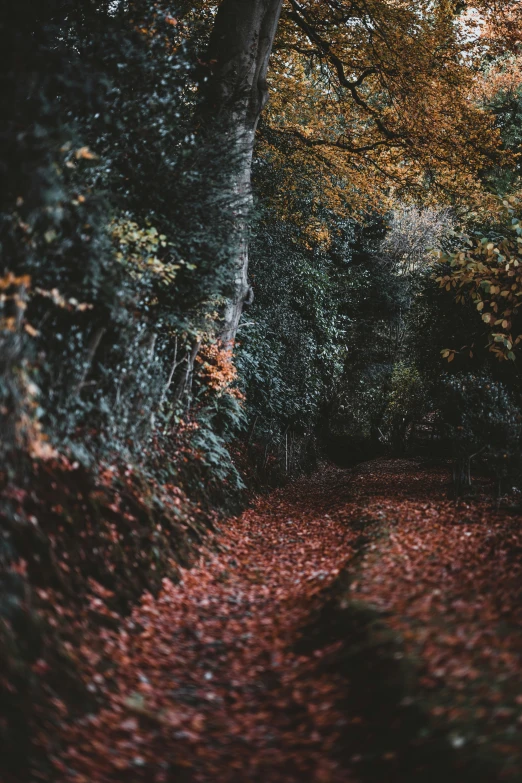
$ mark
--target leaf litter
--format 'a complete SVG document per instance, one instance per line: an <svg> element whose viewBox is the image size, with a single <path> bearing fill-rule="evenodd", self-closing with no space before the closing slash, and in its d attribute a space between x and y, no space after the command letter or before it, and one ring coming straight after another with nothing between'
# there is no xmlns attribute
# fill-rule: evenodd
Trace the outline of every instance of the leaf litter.
<svg viewBox="0 0 522 783"><path fill-rule="evenodd" d="M520 675L522 604L522 536L520 517L495 508L489 499L456 503L447 499L448 471L411 460L377 460L348 471L331 467L257 500L241 517L227 521L212 542L201 548L198 563L182 571L178 584L166 579L157 599L147 593L118 629L101 629L102 654L84 655L85 674L93 689L104 695L100 711L79 717L65 716L56 738L41 737L42 744L52 744L55 779L80 783L127 781L230 781L347 783L369 777L379 783L402 779L397 757L403 749L387 748L368 772L362 763L376 732L370 716L349 695L355 691L336 662L349 637L325 635L310 647L301 643L312 618L319 616L334 593L343 606L364 606L380 613L381 622L400 642L400 654L416 662L414 697L454 751L484 750L500 759L490 780L515 780L521 760L522 693ZM352 746L362 730L366 735L359 752Z"/></svg>

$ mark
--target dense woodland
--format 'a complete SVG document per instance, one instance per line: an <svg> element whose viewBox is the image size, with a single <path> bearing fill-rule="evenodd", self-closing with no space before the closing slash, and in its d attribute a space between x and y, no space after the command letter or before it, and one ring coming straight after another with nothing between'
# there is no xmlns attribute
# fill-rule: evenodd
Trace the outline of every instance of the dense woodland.
<svg viewBox="0 0 522 783"><path fill-rule="evenodd" d="M151 601L164 584L174 585L222 529L224 520L271 492L333 464L346 470L365 460L418 458L447 474L445 510L487 495L488 507L517 509L522 485L522 48L522 8L516 0L193 0L17 0L0 14L0 489L0 733L2 774L12 781L212 780L217 781L346 780L331 773L227 777L217 766L195 778L140 768L75 772L74 761L63 762L57 726L103 709L108 695L88 678L103 657L101 640L118 629L145 592ZM520 540L507 567L520 575ZM394 781L432 780L403 770ZM339 545L341 532L328 528L324 539ZM519 528L509 523L504 540L515 541ZM392 780L372 769L368 780Z"/></svg>

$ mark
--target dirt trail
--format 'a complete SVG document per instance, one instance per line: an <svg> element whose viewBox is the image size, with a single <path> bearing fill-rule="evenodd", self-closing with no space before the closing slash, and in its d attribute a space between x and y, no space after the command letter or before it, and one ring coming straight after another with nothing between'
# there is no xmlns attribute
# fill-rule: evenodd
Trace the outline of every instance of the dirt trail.
<svg viewBox="0 0 522 783"><path fill-rule="evenodd" d="M90 661L91 688L106 694L106 705L101 712L64 725L62 739L68 751L55 755L55 778L80 783L180 781L235 783L345 783L366 779L376 781L466 780L468 737L462 728L454 729L459 699L468 699L486 722L501 707L510 714L500 718L504 779L516 768L518 751L510 727L517 726L522 700L514 690L520 671L520 564L512 560L499 590L488 583L488 546L493 546L498 567L500 526L520 546L520 523L478 505L457 510L445 497L449 478L445 470L426 470L414 461L378 461L348 471L332 468L265 497L222 530L218 553L202 552L198 566L184 572L180 584L166 583L158 599L146 595L119 632L104 631L105 654ZM484 648L478 614L485 613L490 657L470 660ZM479 698L459 686L489 677ZM472 629L477 636L475 649L466 649ZM439 642L442 617L449 641ZM477 553L467 564L462 545ZM467 611L480 595L480 610ZM488 687L498 701L487 703ZM499 622L503 622L502 639L496 637ZM479 582L470 569L481 567ZM441 573L448 579L447 589L441 585ZM418 664L402 665L411 656Z"/></svg>

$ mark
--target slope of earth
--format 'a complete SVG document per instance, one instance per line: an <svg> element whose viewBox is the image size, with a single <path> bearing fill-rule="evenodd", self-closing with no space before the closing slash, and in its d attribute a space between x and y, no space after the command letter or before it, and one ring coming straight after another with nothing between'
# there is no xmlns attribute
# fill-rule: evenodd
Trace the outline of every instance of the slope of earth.
<svg viewBox="0 0 522 783"><path fill-rule="evenodd" d="M103 631L104 652L85 656L91 691L103 694L104 708L75 721L65 716L56 736L41 736L55 766L39 779L96 783L173 781L229 783L336 783L366 780L377 782L515 780L520 767L522 696L520 685L522 536L520 518L493 510L491 500L458 506L446 499L449 479L446 469L428 469L413 460L378 460L349 471L331 468L263 498L223 528L213 549L201 550L199 562L176 585L166 580L157 600L148 594L120 629Z"/></svg>

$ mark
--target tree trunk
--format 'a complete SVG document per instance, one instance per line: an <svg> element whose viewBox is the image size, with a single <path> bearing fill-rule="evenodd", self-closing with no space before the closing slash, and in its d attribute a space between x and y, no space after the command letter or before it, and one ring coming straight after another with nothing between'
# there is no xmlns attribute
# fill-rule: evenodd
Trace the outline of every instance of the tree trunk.
<svg viewBox="0 0 522 783"><path fill-rule="evenodd" d="M283 0L222 0L215 21L210 40L206 60L209 71L208 78L203 87L204 99L203 111L208 127L218 134L218 142L230 153L232 172L231 190L237 198L235 210L235 230L231 242L233 269L233 293L224 310L219 337L225 344L233 344L244 304L251 299L251 290L248 281L248 221L251 204L251 170L255 133L260 114L268 98L266 78L269 60Z"/></svg>

